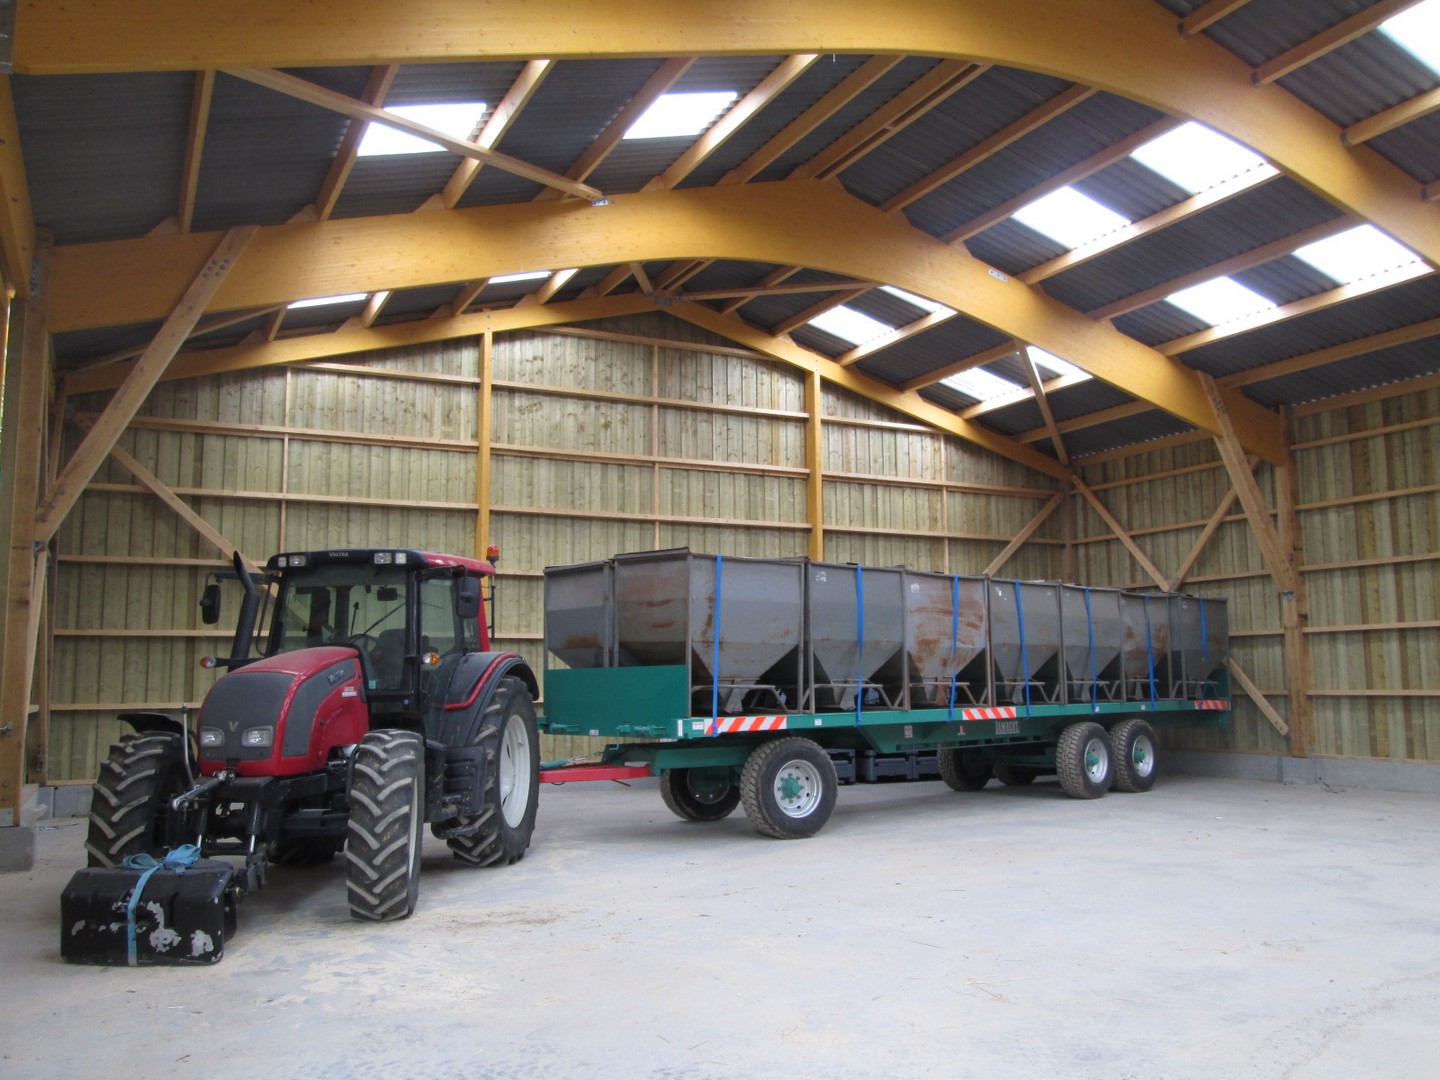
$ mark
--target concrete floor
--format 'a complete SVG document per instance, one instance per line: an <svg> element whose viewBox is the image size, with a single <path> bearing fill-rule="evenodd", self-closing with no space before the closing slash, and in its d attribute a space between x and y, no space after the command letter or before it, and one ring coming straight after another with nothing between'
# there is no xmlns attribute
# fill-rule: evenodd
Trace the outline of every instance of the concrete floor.
<svg viewBox="0 0 1440 1080"><path fill-rule="evenodd" d="M1440 1001L1440 802L1431 796L1172 776L1147 795L1072 802L1053 783L959 795L936 782L843 788L832 822L814 839L781 843L756 836L741 813L717 825L684 824L666 812L653 785L543 788L535 844L522 864L497 871L462 868L430 839L417 915L399 925L359 925L345 914L342 866L277 873L269 889L241 903L239 932L216 967L109 969L68 966L58 959L58 894L81 857L83 822L44 822L35 870L0 876L0 963L8 993L0 1017L0 1074L17 1077L259 1077L869 1077L1296 1078L1435 1075L1435 1024Z"/></svg>

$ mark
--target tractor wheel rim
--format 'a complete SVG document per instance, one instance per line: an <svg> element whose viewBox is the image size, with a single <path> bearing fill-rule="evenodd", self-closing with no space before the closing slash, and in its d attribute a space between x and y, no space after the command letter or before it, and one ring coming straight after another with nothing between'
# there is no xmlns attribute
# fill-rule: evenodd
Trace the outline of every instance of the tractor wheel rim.
<svg viewBox="0 0 1440 1080"><path fill-rule="evenodd" d="M1084 752L1084 769L1090 780L1097 783L1103 780L1108 770L1107 756L1099 738L1093 738L1086 744Z"/></svg>
<svg viewBox="0 0 1440 1080"><path fill-rule="evenodd" d="M1134 742L1132 753L1132 768L1134 773L1141 778L1149 777L1153 773L1155 766L1155 755L1153 743L1146 735L1138 735Z"/></svg>
<svg viewBox="0 0 1440 1080"><path fill-rule="evenodd" d="M529 798L529 775L531 771L531 750L523 722L518 716L513 716L507 721L500 749L499 772L500 805L503 818L510 827L517 827L524 818Z"/></svg>
<svg viewBox="0 0 1440 1080"><path fill-rule="evenodd" d="M819 804L823 787L819 771L809 762L797 759L784 763L776 774L773 789L775 801L780 811L790 818L804 818L811 814Z"/></svg>

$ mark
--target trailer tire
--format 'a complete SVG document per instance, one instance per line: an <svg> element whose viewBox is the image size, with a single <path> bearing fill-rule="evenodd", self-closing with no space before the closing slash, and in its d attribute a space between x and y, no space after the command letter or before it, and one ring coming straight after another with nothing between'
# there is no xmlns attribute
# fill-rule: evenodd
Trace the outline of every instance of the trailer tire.
<svg viewBox="0 0 1440 1080"><path fill-rule="evenodd" d="M942 748L937 753L937 765L942 780L954 791L975 791L983 789L994 774L991 764L983 760L975 752L957 748Z"/></svg>
<svg viewBox="0 0 1440 1080"><path fill-rule="evenodd" d="M535 825L538 797L538 733L533 701L523 680L508 676L502 679L485 711L474 745L485 748L486 770L483 810L477 816L484 823L474 832L446 840L456 859L473 866L507 866L522 859L529 845Z"/></svg>
<svg viewBox="0 0 1440 1080"><path fill-rule="evenodd" d="M696 782L696 775L706 770L678 768L666 770L660 777L659 785L663 803L677 816L687 821L700 822L719 821L729 816L742 800L740 790L732 784L706 784Z"/></svg>
<svg viewBox="0 0 1440 1080"><path fill-rule="evenodd" d="M1122 792L1137 793L1149 791L1155 783L1157 760L1155 732L1149 723L1140 718L1132 718L1114 726L1110 735L1114 755L1115 789Z"/></svg>
<svg viewBox="0 0 1440 1080"><path fill-rule="evenodd" d="M89 867L119 867L129 855L162 853L167 846L168 802L188 789L184 755L185 748L180 734L156 733L125 735L111 749L94 784L86 846Z"/></svg>
<svg viewBox="0 0 1440 1080"><path fill-rule="evenodd" d="M785 737L764 742L747 756L742 772L741 798L750 821L761 834L778 839L794 839L812 836L824 826L833 810L839 783L834 766L828 754L813 740L801 737Z"/></svg>
<svg viewBox="0 0 1440 1080"><path fill-rule="evenodd" d="M1103 796L1110 787L1114 778L1114 758L1109 737L1101 725L1089 721L1069 724L1061 733L1056 749L1056 769L1062 789L1070 797L1080 799L1095 799Z"/></svg>
<svg viewBox="0 0 1440 1080"><path fill-rule="evenodd" d="M407 917L415 908L418 898L424 798L424 744L419 734L396 730L378 730L366 734L355 749L350 790L346 849L349 908L354 918L375 921L392 921Z"/></svg>
<svg viewBox="0 0 1440 1080"><path fill-rule="evenodd" d="M1031 766L1013 765L998 762L994 767L994 775L1004 786L1026 786L1032 784L1039 775L1040 769Z"/></svg>

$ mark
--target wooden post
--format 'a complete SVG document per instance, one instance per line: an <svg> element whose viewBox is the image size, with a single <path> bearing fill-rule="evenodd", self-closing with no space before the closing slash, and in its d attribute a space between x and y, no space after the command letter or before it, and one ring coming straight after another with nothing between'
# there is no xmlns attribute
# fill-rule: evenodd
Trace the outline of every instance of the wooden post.
<svg viewBox="0 0 1440 1080"><path fill-rule="evenodd" d="M823 433L822 410L823 397L821 379L818 369L806 373L805 391L806 423L806 462L809 472L807 478L807 520L810 526L807 555L813 560L823 560L825 547L824 538Z"/></svg>
<svg viewBox="0 0 1440 1080"><path fill-rule="evenodd" d="M493 333L487 329L481 337L480 370L480 383L477 393L476 494L477 510L475 528L475 558L484 559L490 539L490 510L492 494L491 455L493 413Z"/></svg>
<svg viewBox="0 0 1440 1080"><path fill-rule="evenodd" d="M10 824L21 824L26 776L26 747L36 643L31 633L38 635L44 578L36 578L37 558L46 555L45 548L33 542L35 511L41 480L44 439L47 431L46 386L50 376L46 307L48 244L42 241L36 262L37 271L31 300L16 299L12 305L4 390L6 421L0 434L0 568L0 594L3 598L3 611L0 615L0 815L7 810Z"/></svg>

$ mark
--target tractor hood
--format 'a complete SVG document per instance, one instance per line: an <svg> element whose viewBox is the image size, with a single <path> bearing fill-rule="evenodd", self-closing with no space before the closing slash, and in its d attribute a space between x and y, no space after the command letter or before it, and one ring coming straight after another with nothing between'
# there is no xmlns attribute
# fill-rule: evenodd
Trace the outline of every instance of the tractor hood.
<svg viewBox="0 0 1440 1080"><path fill-rule="evenodd" d="M369 728L369 713L365 698L358 652L353 647L327 646L293 651L260 660L218 678L205 699L199 717L201 771L207 775L229 765L243 776L293 775L323 768L333 747L355 744Z"/></svg>

